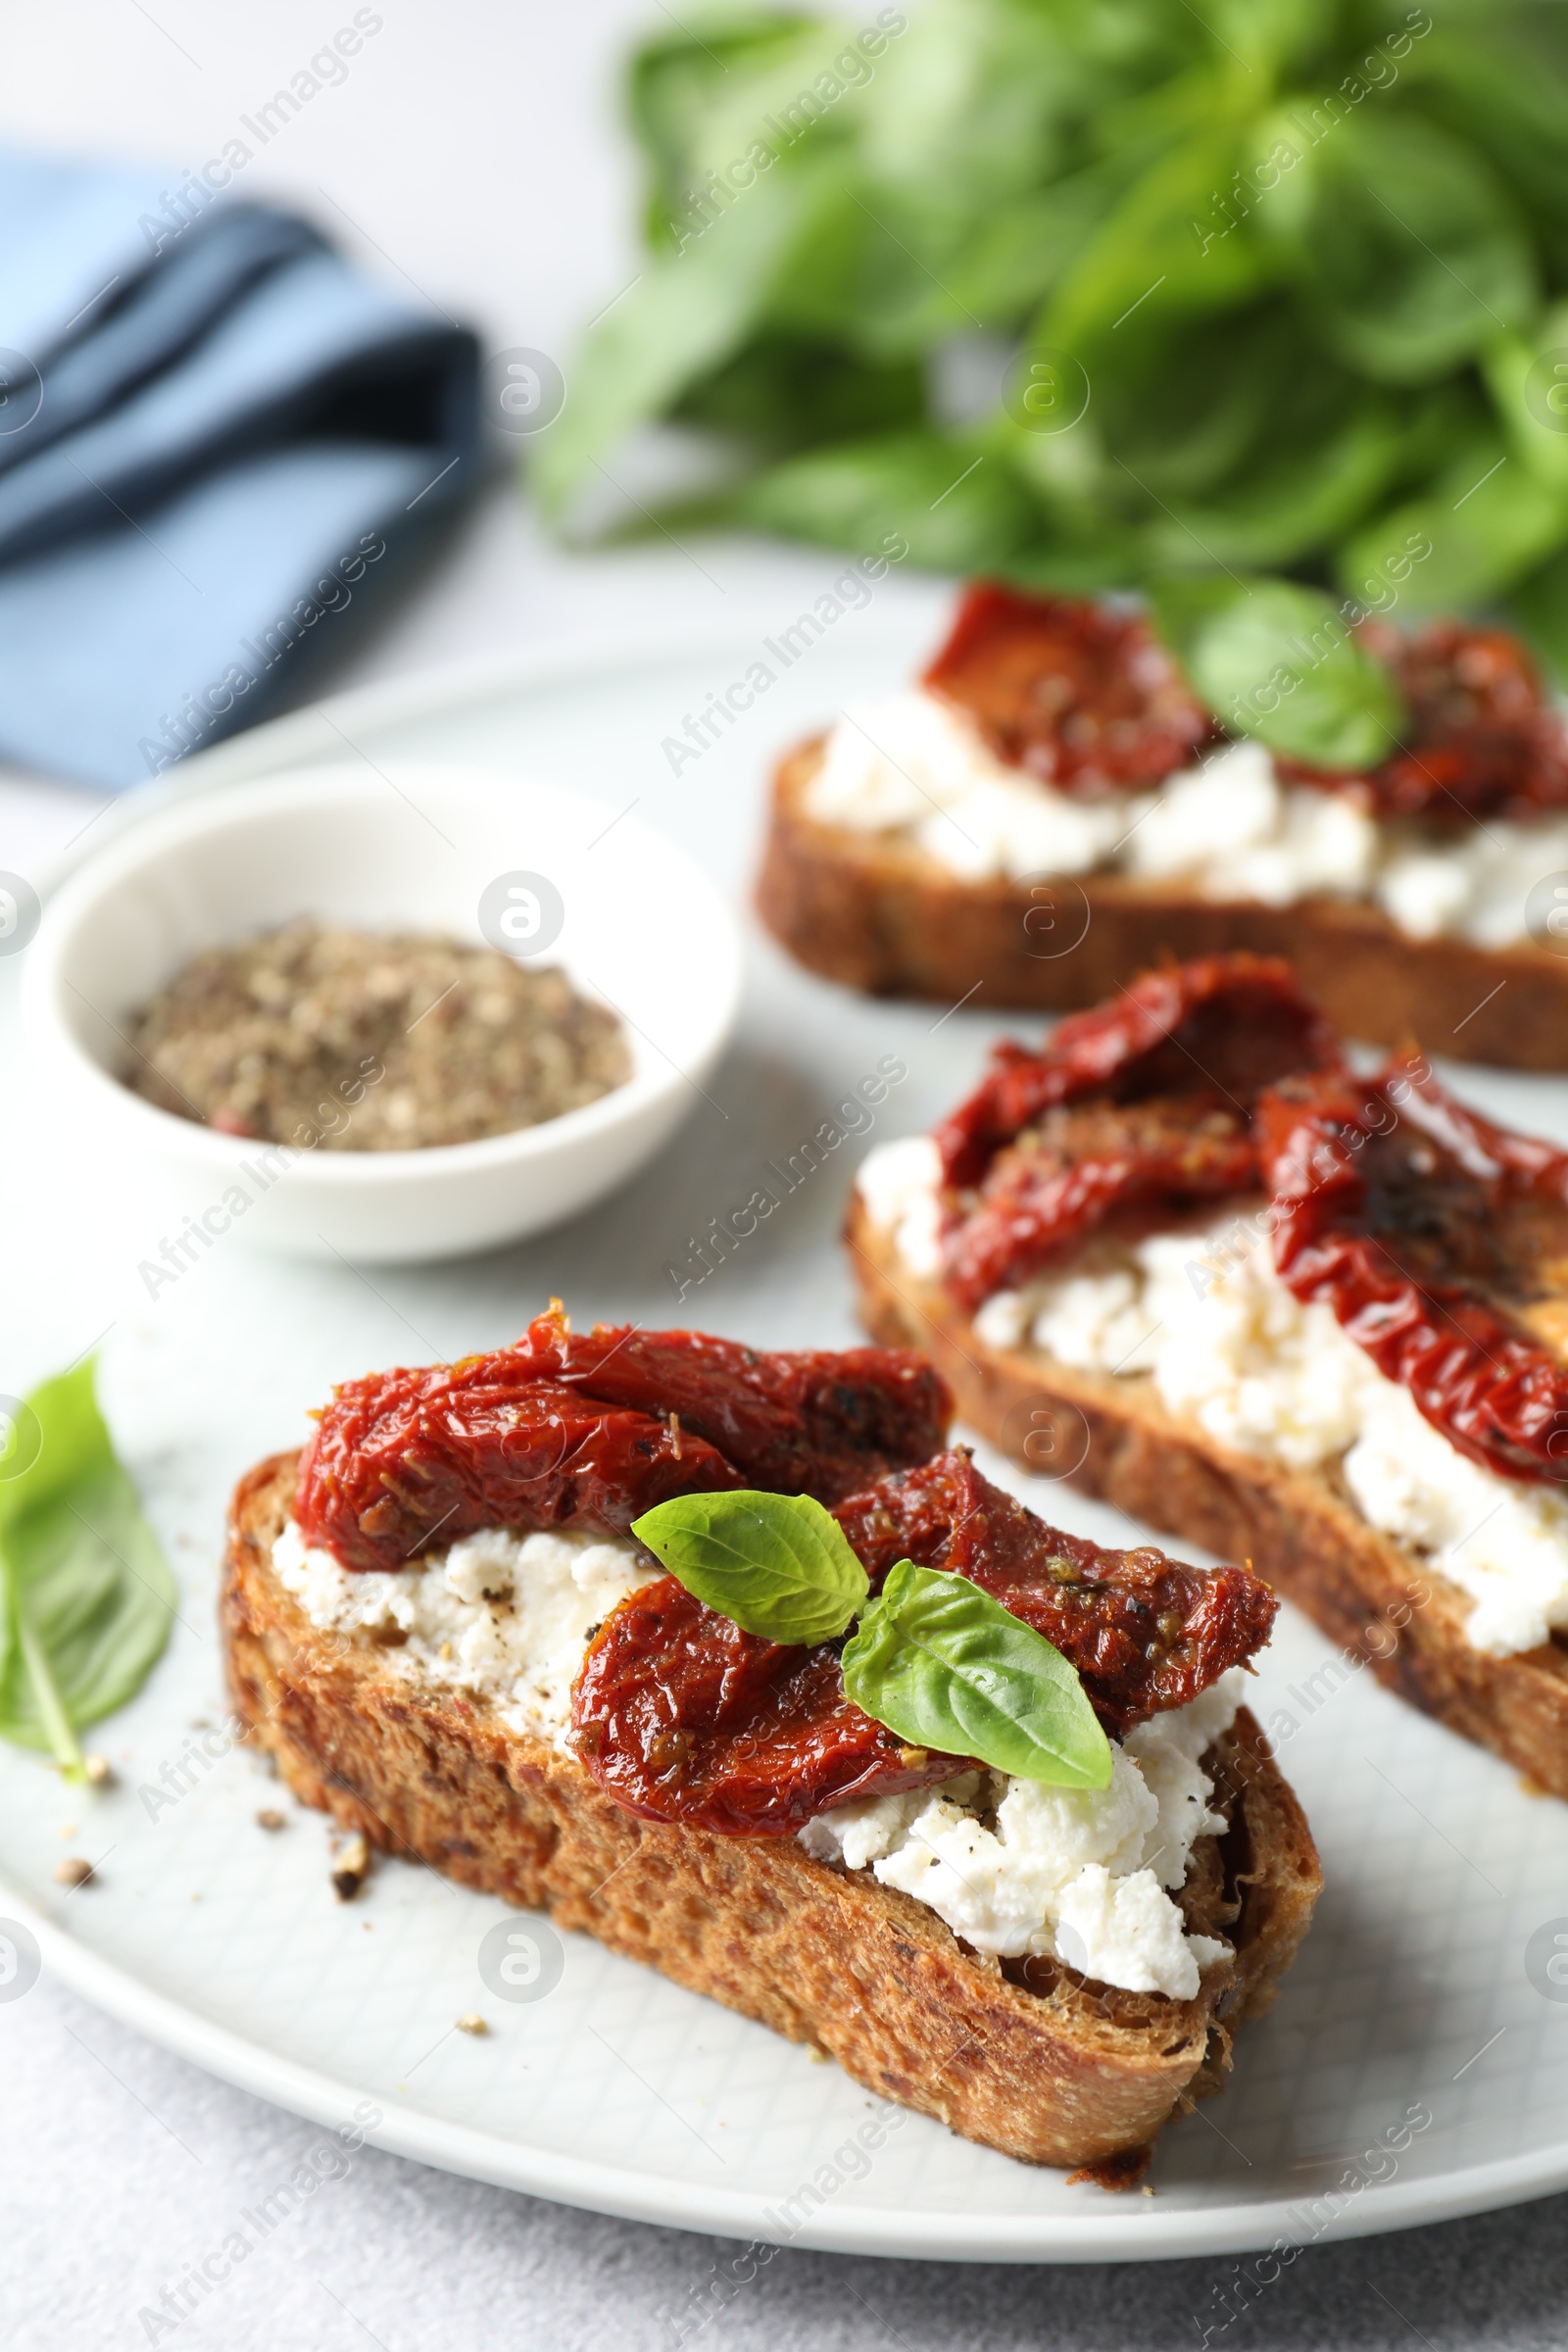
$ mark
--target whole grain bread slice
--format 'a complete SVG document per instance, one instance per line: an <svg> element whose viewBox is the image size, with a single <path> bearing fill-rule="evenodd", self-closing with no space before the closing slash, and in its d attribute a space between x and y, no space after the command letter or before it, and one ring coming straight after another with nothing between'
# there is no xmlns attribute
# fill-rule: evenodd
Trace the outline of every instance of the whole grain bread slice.
<svg viewBox="0 0 1568 2352"><path fill-rule="evenodd" d="M939 1284L913 1276L856 1196L845 1233L863 1324L880 1345L921 1348L953 1388L958 1419L1031 1468L1030 1443L1049 1430L1053 1463L1072 1483L1149 1524L1232 1559L1243 1558L1389 1688L1513 1765L1536 1788L1568 1799L1568 1653L1555 1642L1525 1653L1500 1657L1476 1649L1465 1637L1470 1599L1420 1558L1368 1525L1331 1472L1296 1471L1220 1444L1195 1422L1164 1407L1151 1378L1079 1371L1032 1348L988 1346Z"/></svg>
<svg viewBox="0 0 1568 2352"><path fill-rule="evenodd" d="M1269 2005L1305 1931L1322 1881L1303 1813L1246 1710L1205 1759L1232 1824L1224 1837L1199 1840L1183 1898L1191 1927L1230 1937L1235 1957L1209 1965L1192 2001L1112 1990L1049 1960L1006 1964L969 1951L932 1911L905 1894L814 1861L794 1838L735 1838L641 1821L618 1807L572 1758L506 1727L484 1701L415 1680L372 1638L319 1632L275 1578L270 1546L289 1517L298 1460L286 1453L261 1463L239 1483L231 1509L220 1617L232 1701L254 1742L271 1753L294 1793L385 1851L424 1862L464 1884L554 1918L784 2034L833 2055L867 2089L943 2121L959 2133L1025 2161L1082 2168L1110 2186L1135 2180L1161 2126L1222 2083L1236 2027Z"/></svg>
<svg viewBox="0 0 1568 2352"><path fill-rule="evenodd" d="M788 753L777 767L756 903L766 926L797 960L822 976L869 994L921 997L950 1004L970 993L981 1007L1063 1011L1098 1004L1138 973L1169 956L1181 960L1238 950L1288 957L1309 994L1344 1034L1396 1048L1412 1040L1446 1056L1528 1069L1568 1068L1568 959L1531 943L1492 951L1456 939L1412 940L1371 903L1321 897L1281 907L1205 899L1184 884L1141 882L1115 872L1081 877L966 880L910 842L820 822L808 811L807 794L824 752L820 736Z"/></svg>

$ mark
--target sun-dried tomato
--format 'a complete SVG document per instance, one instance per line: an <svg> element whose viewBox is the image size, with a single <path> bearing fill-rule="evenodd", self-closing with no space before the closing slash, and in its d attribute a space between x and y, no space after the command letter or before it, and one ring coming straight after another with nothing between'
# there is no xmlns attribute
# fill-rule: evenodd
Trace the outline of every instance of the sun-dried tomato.
<svg viewBox="0 0 1568 2352"><path fill-rule="evenodd" d="M1233 1109L1216 1094L1194 1094L1127 1105L1093 1102L1053 1109L1022 1141L1000 1153L980 1190L977 1204L954 1229L946 1243L943 1279L956 1300L972 1311L1000 1290L1017 1287L1109 1216L1151 1207L1175 1216L1200 1200L1247 1190L1256 1179L1256 1153L1246 1112Z"/></svg>
<svg viewBox="0 0 1568 2352"><path fill-rule="evenodd" d="M1324 1301L1384 1375L1405 1387L1424 1417L1475 1463L1514 1480L1568 1479L1568 1369L1525 1320L1540 1293L1543 1258L1568 1253L1568 1154L1499 1130L1451 1101L1429 1075L1396 1062L1377 1081L1360 1084L1345 1073L1292 1079L1259 1100L1256 1116L1262 1175L1275 1196L1275 1265L1298 1298Z"/></svg>
<svg viewBox="0 0 1568 2352"><path fill-rule="evenodd" d="M835 1514L876 1586L900 1558L968 1576L1057 1647L1083 1678L1087 1694L1105 1730L1119 1737L1153 1715L1187 1703L1267 1642L1279 1602L1267 1585L1240 1565L1201 1571L1171 1559L1153 1546L1117 1550L1052 1527L984 1476L964 1449L952 1449L835 1506Z"/></svg>
<svg viewBox="0 0 1568 2352"><path fill-rule="evenodd" d="M905 1747L897 1737L845 1696L837 1645L778 1645L748 1634L667 1578L640 1589L611 1614L590 1648L574 1691L573 1714L575 1751L587 1770L624 1808L648 1819L685 1822L725 1835L786 1835L823 1811L857 1797L927 1786L962 1768L961 1760Z"/></svg>
<svg viewBox="0 0 1568 2352"><path fill-rule="evenodd" d="M1411 714L1405 743L1371 772L1351 774L1321 770L1280 759L1280 771L1295 779L1349 794L1380 816L1415 817L1456 826L1485 817L1525 818L1568 807L1568 725L1544 691L1539 672L1526 647L1511 633L1442 620L1408 637L1387 622L1368 621L1358 631L1364 645L1391 668Z"/></svg>
<svg viewBox="0 0 1568 2352"><path fill-rule="evenodd" d="M944 1439L952 1402L940 1377L915 1353L874 1349L764 1353L696 1333L600 1327L576 1336L558 1309L537 1319L514 1347L446 1366L387 1372L343 1385L323 1412L303 1459L295 1512L305 1536L353 1569L398 1569L428 1547L483 1527L557 1528L621 1534L644 1511L673 1494L760 1486L832 1501L890 1468L924 1460Z"/></svg>
<svg viewBox="0 0 1568 2352"><path fill-rule="evenodd" d="M925 674L924 683L970 711L994 755L1065 792L1086 798L1163 780L1220 733L1193 694L1169 655L1141 616L1100 603L1052 595L1035 596L982 581L965 593L949 639Z"/></svg>
<svg viewBox="0 0 1568 2352"><path fill-rule="evenodd" d="M1339 1041L1329 1022L1302 991L1288 961L1242 952L1203 957L1144 972L1102 1004L1061 1019L1045 1045L1033 1051L1006 1040L994 1049L991 1067L970 1097L936 1129L946 1185L962 1188L979 1183L995 1153L1053 1106L1097 1096L1120 1102L1210 1090L1246 1105L1260 1088L1293 1070L1335 1066L1343 1059Z"/></svg>
<svg viewBox="0 0 1568 2352"><path fill-rule="evenodd" d="M1294 1070L1339 1066L1340 1043L1284 961L1236 953L1144 974L1108 1003L1063 1020L1038 1053L1004 1042L978 1089L936 1132L951 1201L943 1275L960 1303L973 1307L997 1290L1023 1281L1114 1213L1152 1206L1179 1210L1198 1200L1245 1189L1257 1180L1249 1117L1257 1090Z"/></svg>
<svg viewBox="0 0 1568 2352"><path fill-rule="evenodd" d="M1446 1095L1423 1061L1394 1061L1377 1081L1358 1082L1346 1066L1338 1040L1280 964L1247 956L1216 957L1144 977L1110 1003L1062 1022L1041 1053L1004 1045L978 1090L938 1132L948 1190L943 1280L969 1308L1058 1259L1112 1214L1171 1220L1205 1198L1259 1191L1275 1195L1275 1263L1299 1298L1332 1301L1340 1321L1387 1376L1408 1388L1421 1412L1471 1459L1519 1480L1568 1479L1568 1317L1560 1307L1568 1265L1568 1152L1498 1127Z"/></svg>
<svg viewBox="0 0 1568 2352"><path fill-rule="evenodd" d="M963 1759L907 1748L844 1695L838 1644L778 1646L744 1633L666 1579L640 1589L610 1616L590 1648L573 1694L575 1747L586 1768L623 1806L652 1820L684 1821L721 1834L787 1835L823 1811L856 1798L932 1785L962 1769ZM1243 1567L1201 1573L1151 1548L1119 1553L1050 1528L977 1471L965 1451L950 1451L839 1503L835 1513L877 1589L898 1559L967 1575L1055 1644L1078 1670L1102 1723L1118 1736L1153 1714L1185 1703L1266 1642L1278 1604L1271 1591Z"/></svg>

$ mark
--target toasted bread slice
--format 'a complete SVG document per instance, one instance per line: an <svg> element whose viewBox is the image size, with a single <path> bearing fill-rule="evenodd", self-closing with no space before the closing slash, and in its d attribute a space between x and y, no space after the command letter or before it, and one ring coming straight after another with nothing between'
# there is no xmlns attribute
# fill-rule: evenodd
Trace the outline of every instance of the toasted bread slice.
<svg viewBox="0 0 1568 2352"><path fill-rule="evenodd" d="M1114 1376L1071 1368L1032 1348L999 1348L979 1340L969 1319L937 1283L912 1275L855 1196L846 1235L863 1324L880 1345L922 1348L953 1389L959 1420L1030 1466L1022 1447L1032 1407L1072 1431L1061 1466L1074 1484L1152 1526L1233 1559L1243 1557L1391 1689L1516 1767L1534 1786L1568 1799L1568 1653L1556 1641L1525 1653L1497 1657L1478 1649L1465 1638L1470 1597L1360 1515L1330 1472L1294 1470L1220 1444L1194 1421L1168 1411L1148 1375Z"/></svg>
<svg viewBox="0 0 1568 2352"><path fill-rule="evenodd" d="M1457 939L1412 940L1371 903L1322 897L1283 906L1203 899L1185 884L1141 882L1117 873L1093 873L1049 884L1011 879L966 880L907 841L818 822L807 809L807 790L822 760L823 737L788 753L777 768L757 902L762 919L784 947L811 971L865 993L920 997L950 1004L969 994L981 1007L1063 1011L1098 1004L1135 974L1170 956L1180 961L1238 949L1289 958L1305 988L1344 1034L1396 1047L1412 1040L1445 1056L1527 1069L1559 1070L1568 1065L1568 960L1531 943L1491 952Z"/></svg>
<svg viewBox="0 0 1568 2352"><path fill-rule="evenodd" d="M1124 1992L1086 1981L1057 1962L1002 1963L967 1950L930 1908L862 1875L847 1876L811 1858L794 1838L738 1838L640 1821L616 1805L573 1759L506 1728L484 1702L400 1677L371 1638L320 1634L274 1577L270 1547L291 1512L297 1457L278 1454L242 1479L232 1504L221 1613L232 1704L297 1794L386 1851L424 1861L464 1884L553 1917L781 2033L830 2053L869 2090L944 2121L956 2132L1027 2162L1087 2168L1111 2186L1136 2179L1150 2144L1171 2116L1221 2085L1236 2027L1268 2006L1309 1922L1321 1876L1303 1814L1246 1710L1204 1759L1232 1827L1196 1844L1184 1899L1190 1927L1229 1937L1235 1956L1209 1966L1192 2001Z"/></svg>

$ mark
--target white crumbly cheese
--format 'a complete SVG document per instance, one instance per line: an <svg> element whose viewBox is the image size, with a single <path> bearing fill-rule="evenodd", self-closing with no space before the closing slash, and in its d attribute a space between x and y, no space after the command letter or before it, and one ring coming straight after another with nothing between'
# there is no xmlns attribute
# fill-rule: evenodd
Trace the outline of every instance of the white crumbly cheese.
<svg viewBox="0 0 1568 2352"><path fill-rule="evenodd" d="M1388 825L1376 895L1387 912L1406 935L1423 939L1456 932L1485 949L1501 949L1527 936L1524 908L1534 885L1547 875L1568 870L1568 819L1544 817L1527 825L1491 818L1458 838L1437 843L1408 826Z"/></svg>
<svg viewBox="0 0 1568 2352"><path fill-rule="evenodd" d="M916 692L849 707L829 736L823 760L808 790L808 808L820 820L868 831L906 831L925 852L969 879L1045 871L1067 874L1086 871L1107 859L1127 823L1121 799L1098 804L1072 800L996 760L963 713L936 697Z"/></svg>
<svg viewBox="0 0 1568 2352"><path fill-rule="evenodd" d="M1502 1656L1544 1644L1553 1630L1568 1630L1568 1501L1558 1489L1505 1480L1469 1461L1419 1414L1406 1390L1383 1381L1368 1406L1360 1439L1344 1460L1345 1475L1359 1507L1371 1523L1424 1553L1476 1602L1466 1628L1473 1645Z"/></svg>
<svg viewBox="0 0 1568 2352"><path fill-rule="evenodd" d="M1547 816L1525 824L1492 820L1458 834L1374 817L1344 795L1280 781L1265 747L1251 740L1227 746L1198 766L1171 775L1155 793L1112 793L1092 802L1077 801L996 760L966 713L934 695L916 690L849 708L829 735L821 764L806 793L808 810L823 822L906 838L966 879L1117 869L1149 882L1186 882L1206 897L1284 906L1316 893L1373 900L1409 937L1459 936L1491 949L1527 937L1525 907L1532 886L1545 875L1568 869L1568 819Z"/></svg>
<svg viewBox="0 0 1568 2352"><path fill-rule="evenodd" d="M1054 1955L1101 1983L1186 1999L1197 1994L1201 1968L1229 1954L1227 1943L1189 1933L1169 1890L1182 1887L1196 1840L1226 1826L1210 1808L1212 1784L1199 1760L1235 1718L1249 1678L1235 1668L1189 1706L1154 1717L1112 1747L1113 1779L1104 1790L1070 1790L990 1773L966 1773L935 1789L862 1800L817 1817L800 1835L816 1857L871 1876L926 1903L972 1948L1001 1956Z"/></svg>
<svg viewBox="0 0 1568 2352"><path fill-rule="evenodd" d="M1158 1234L1123 1250L1120 1264L1105 1266L1102 1243L1094 1268L994 1295L973 1318L977 1337L1004 1349L1028 1345L1075 1368L1128 1377L1148 1373L1167 1409L1190 1417L1218 1442L1301 1471L1336 1462L1367 1522L1424 1558L1475 1602L1465 1630L1473 1646L1499 1656L1532 1650L1568 1626L1568 1496L1555 1487L1505 1479L1473 1463L1420 1414L1407 1390L1385 1377L1339 1324L1330 1305L1299 1302L1276 1273L1262 1212L1238 1214L1211 1228ZM923 1231L906 1157L895 1231ZM873 1222L884 1195L873 1151L858 1181ZM902 1142L880 1150L908 1154ZM933 1145L930 1183L938 1182Z"/></svg>
<svg viewBox="0 0 1568 2352"><path fill-rule="evenodd" d="M1345 797L1301 785L1282 786L1265 747L1250 741L1231 745L1198 767L1173 776L1128 836L1123 865L1135 877L1148 880L1190 880L1209 898L1250 900L1280 907L1311 894L1365 895L1372 882L1380 849L1376 820Z"/></svg>
<svg viewBox="0 0 1568 2352"><path fill-rule="evenodd" d="M926 1278L937 1274L941 1265L940 1155L934 1140L924 1135L892 1141L872 1149L858 1171L857 1184L874 1226L893 1235L898 1252L910 1270Z"/></svg>
<svg viewBox="0 0 1568 2352"><path fill-rule="evenodd" d="M592 1630L628 1593L662 1572L629 1541L575 1534L480 1530L407 1569L390 1572L345 1570L327 1550L307 1547L298 1526L290 1520L273 1544L272 1564L280 1582L318 1628L340 1633L405 1637L381 1650L386 1670L490 1698L506 1725L567 1752L571 1690Z"/></svg>
<svg viewBox="0 0 1568 2352"><path fill-rule="evenodd" d="M1077 1363L1094 1370L1150 1373L1166 1407L1190 1416L1219 1442L1303 1470L1338 1461L1352 1497L1368 1523L1426 1559L1475 1602L1465 1630L1473 1646L1500 1656L1536 1648L1568 1624L1568 1499L1554 1487L1506 1479L1472 1462L1421 1415L1406 1388L1387 1378L1341 1327L1329 1305L1299 1302L1275 1271L1270 1244L1259 1220L1243 1217L1203 1235L1157 1235L1136 1246L1122 1274L1098 1278L1105 1310L1098 1341L1085 1280L1031 1286L1011 1311L1035 1345L1054 1354L1068 1292ZM1125 1358L1128 1274L1149 1339L1135 1358Z"/></svg>

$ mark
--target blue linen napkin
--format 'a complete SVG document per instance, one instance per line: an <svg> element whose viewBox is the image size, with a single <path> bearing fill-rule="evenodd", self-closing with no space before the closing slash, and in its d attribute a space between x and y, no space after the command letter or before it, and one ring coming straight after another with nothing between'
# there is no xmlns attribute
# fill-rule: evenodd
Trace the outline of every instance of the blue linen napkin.
<svg viewBox="0 0 1568 2352"><path fill-rule="evenodd" d="M482 476L477 346L471 333L357 274L307 221L268 207L210 201L192 182L174 190L139 167L88 167L13 153L0 154L0 758L100 786L124 788L269 712L304 649L325 645L337 622Z"/></svg>

